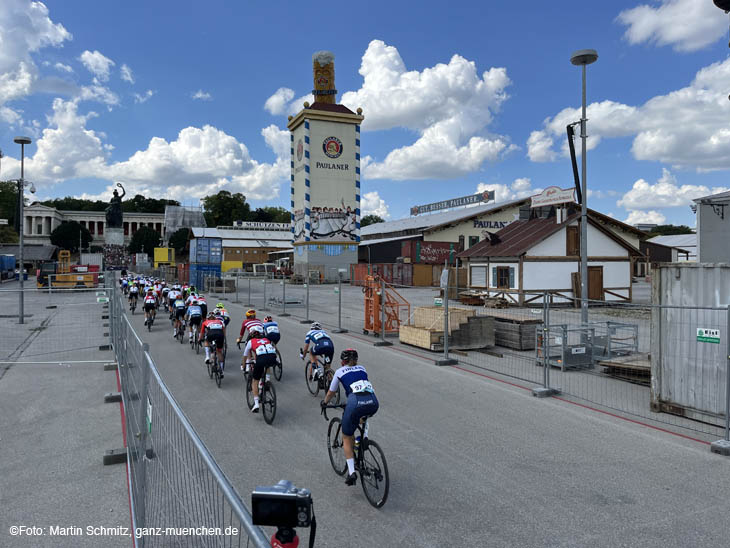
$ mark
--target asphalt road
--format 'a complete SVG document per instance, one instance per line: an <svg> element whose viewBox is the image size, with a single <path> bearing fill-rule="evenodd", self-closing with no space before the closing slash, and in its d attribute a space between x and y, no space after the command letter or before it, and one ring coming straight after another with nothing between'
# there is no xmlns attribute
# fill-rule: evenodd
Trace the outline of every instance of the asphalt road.
<svg viewBox="0 0 730 548"><path fill-rule="evenodd" d="M317 546L342 547L403 546L441 547L451 546L529 547L533 546L682 547L723 545L726 541L730 460L711 454L708 446L555 400L534 399L528 390L459 368L433 366L433 359L405 347L377 348L359 332L333 336L337 354L347 346L356 347L373 383L382 407L371 423L370 436L382 446L390 469L391 489L388 501L380 511L370 507L359 486L348 488L330 467L326 447L327 423L319 416L318 399L308 394L298 350L308 327L295 319L280 318L284 377L276 386L279 406L273 427L265 424L261 415L252 415L246 408L234 334L230 332L227 374L219 390L206 375L202 357L175 341L168 321L158 321L149 334L139 314L132 320L142 339L150 343L151 353L166 383L217 460L248 505L253 487L288 479L312 491L318 523ZM244 308L230 303L233 330L238 331ZM303 546L308 533L301 531Z"/></svg>

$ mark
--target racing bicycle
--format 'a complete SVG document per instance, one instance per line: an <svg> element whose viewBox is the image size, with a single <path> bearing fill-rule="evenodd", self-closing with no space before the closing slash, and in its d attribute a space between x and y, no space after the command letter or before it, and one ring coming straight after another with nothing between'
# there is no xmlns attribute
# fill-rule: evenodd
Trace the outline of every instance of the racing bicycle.
<svg viewBox="0 0 730 548"><path fill-rule="evenodd" d="M372 506L379 508L385 504L389 491L389 476L387 462L383 452L378 443L366 437L368 415L359 423L356 433L360 437L360 442L355 444L354 451L355 469L358 474L365 496ZM326 410L330 408L345 409L345 404L330 405L322 406L321 412L329 423L327 438L327 443L329 458L334 471L340 476L344 476L348 470L343 448L342 422L340 417L334 417L329 421Z"/></svg>
<svg viewBox="0 0 730 548"><path fill-rule="evenodd" d="M325 359L321 356L316 355L316 362L311 362L307 360L305 355L300 347L300 358L305 361L305 382L310 393L316 397L321 389L326 393L334 377L334 373L331 367L326 367ZM334 400L335 404L339 404L340 400L340 389L338 385L338 389Z"/></svg>
<svg viewBox="0 0 730 548"><path fill-rule="evenodd" d="M221 386L221 371L217 353L217 345L215 341L210 342L211 359L211 363L206 363L207 368L209 376L211 379L215 378L215 381L219 389Z"/></svg>
<svg viewBox="0 0 730 548"><path fill-rule="evenodd" d="M269 368L266 368L265 374L259 382L259 399L262 412L266 423L271 425L275 417L277 408L277 399L274 385L270 380L268 372ZM245 396L247 405L250 411L254 405L254 397L252 389L252 383L257 381L253 378L253 363L249 362L247 372L244 368L245 388Z"/></svg>

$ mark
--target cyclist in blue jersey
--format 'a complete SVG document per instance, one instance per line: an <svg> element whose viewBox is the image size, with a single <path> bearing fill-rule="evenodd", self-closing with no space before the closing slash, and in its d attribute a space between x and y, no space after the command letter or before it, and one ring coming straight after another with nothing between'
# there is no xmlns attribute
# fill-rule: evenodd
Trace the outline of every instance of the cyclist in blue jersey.
<svg viewBox="0 0 730 548"><path fill-rule="evenodd" d="M189 335L188 342L192 343L193 332L199 329L202 322L202 310L198 304L197 300L192 300L190 305L188 306L185 319L186 319L189 327Z"/></svg>
<svg viewBox="0 0 730 548"><path fill-rule="evenodd" d="M341 354L342 365L335 373L326 396L320 405L324 407L337 395L338 387L342 383L347 400L342 419L343 448L348 468L348 475L345 482L348 485L355 485L357 477L355 472L354 455L354 434L361 419L375 414L380 406L375 394L372 385L369 381L367 373L363 366L357 365L358 357L357 351L353 349L346 349Z"/></svg>
<svg viewBox="0 0 730 548"><path fill-rule="evenodd" d="M323 355L325 366L325 370L318 369L314 371L313 378L315 379L324 374L326 369L329 369L334 355L334 346L333 342L327 333L322 328L320 322L313 322L308 332L305 337L303 352L305 356L309 353L310 358L309 361L312 364L316 364L317 360L316 356Z"/></svg>
<svg viewBox="0 0 730 548"><path fill-rule="evenodd" d="M265 337L271 341L276 346L280 340L281 336L279 328L278 323L273 320L272 316L268 315L264 318L263 326Z"/></svg>

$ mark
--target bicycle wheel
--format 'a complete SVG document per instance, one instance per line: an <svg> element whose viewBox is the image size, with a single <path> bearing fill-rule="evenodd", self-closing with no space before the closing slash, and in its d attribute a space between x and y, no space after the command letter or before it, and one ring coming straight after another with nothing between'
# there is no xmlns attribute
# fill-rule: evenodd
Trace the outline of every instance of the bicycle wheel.
<svg viewBox="0 0 730 548"><path fill-rule="evenodd" d="M333 369L328 369L325 373L324 385L323 389L326 393L331 385L334 375ZM338 388L333 399L332 399L330 403L336 405L340 405L340 387L338 384Z"/></svg>
<svg viewBox="0 0 730 548"><path fill-rule="evenodd" d="M277 347L277 362L274 366L273 369L274 377L275 377L277 381L281 381L283 371L282 366L282 362L281 355Z"/></svg>
<svg viewBox="0 0 730 548"><path fill-rule="evenodd" d="M249 374L245 374L245 397L247 405L249 410L253 408L254 402L254 398L252 390L252 376Z"/></svg>
<svg viewBox="0 0 730 548"><path fill-rule="evenodd" d="M344 453L341 426L341 419L337 417L331 419L328 429L327 443L329 458L332 466L334 470L338 475L343 476L347 470L347 464Z"/></svg>
<svg viewBox="0 0 730 548"><path fill-rule="evenodd" d="M383 451L376 442L367 439L363 441L364 445L361 451L359 467L361 484L365 495L372 506L379 508L383 506L386 502L389 490L389 477L387 463Z"/></svg>
<svg viewBox="0 0 730 548"><path fill-rule="evenodd" d="M314 396L318 395L319 387L319 380L313 378L313 374L314 368L310 362L305 365L305 379L309 392Z"/></svg>
<svg viewBox="0 0 730 548"><path fill-rule="evenodd" d="M196 332L195 339L195 346L196 354L199 354L200 352L201 343Z"/></svg>
<svg viewBox="0 0 730 548"><path fill-rule="evenodd" d="M219 389L221 386L221 375L220 366L216 359L213 364L215 379L216 384Z"/></svg>
<svg viewBox="0 0 730 548"><path fill-rule="evenodd" d="M270 425L272 424L276 414L277 406L276 392L273 383L269 381L264 381L263 393L261 399L261 404L265 422Z"/></svg>

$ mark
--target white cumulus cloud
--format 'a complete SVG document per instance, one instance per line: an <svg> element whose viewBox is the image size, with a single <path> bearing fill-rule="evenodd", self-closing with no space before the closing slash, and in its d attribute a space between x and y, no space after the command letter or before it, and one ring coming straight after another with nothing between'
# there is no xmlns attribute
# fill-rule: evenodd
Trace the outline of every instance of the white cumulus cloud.
<svg viewBox="0 0 730 548"><path fill-rule="evenodd" d="M654 6L643 4L631 9L622 11L616 19L627 27L624 37L630 44L651 43L661 46L671 45L677 51L692 52L708 46L727 34L727 18L708 0L661 0L660 5Z"/></svg>
<svg viewBox="0 0 730 548"><path fill-rule="evenodd" d="M362 130L382 130L400 127L416 131L420 136L414 143L392 151L381 162L370 158L364 171L364 178L385 178L399 180L433 178L452 178L478 170L485 162L494 161L513 148L506 137L486 134L486 129L507 97L505 88L511 83L504 68L492 68L479 75L475 63L455 54L447 64L441 63L420 71L408 71L397 49L379 40L372 40L364 54L359 71L364 80L360 90L343 93L341 102L353 110L362 106L365 116Z"/></svg>
<svg viewBox="0 0 730 548"><path fill-rule="evenodd" d="M271 96L266 101L264 107L267 111L273 115L280 115L288 112L289 103L291 102L295 95L295 93L292 89L281 87Z"/></svg>
<svg viewBox="0 0 730 548"><path fill-rule="evenodd" d="M97 50L93 51L86 50L81 55L79 59L86 68L101 82L105 82L109 79L111 67L116 65L113 61L105 56Z"/></svg>
<svg viewBox="0 0 730 548"><path fill-rule="evenodd" d="M376 215L384 219L388 219L390 216L386 202L380 197L378 191L372 191L363 194L361 198L361 216L371 215Z"/></svg>
<svg viewBox="0 0 730 548"><path fill-rule="evenodd" d="M644 223L662 225L666 223L666 216L655 210L642 211L640 210L634 210L629 213L627 218L624 222L629 225L644 224Z"/></svg>
<svg viewBox="0 0 730 548"><path fill-rule="evenodd" d="M58 62L54 64L54 68L60 71L68 73L72 73L74 72L73 68L69 65L64 64L59 62Z"/></svg>
<svg viewBox="0 0 730 548"><path fill-rule="evenodd" d="M142 94L136 93L133 94L135 102L136 103L144 103L148 100L153 96L155 95L156 91L152 90L147 90L146 92Z"/></svg>
<svg viewBox="0 0 730 548"><path fill-rule="evenodd" d="M529 178L517 178L511 184L479 183L475 193L481 193L485 191L495 191L495 201L496 203L528 197L542 192L543 188L533 188Z"/></svg>
<svg viewBox="0 0 730 548"><path fill-rule="evenodd" d="M135 84L135 80L131 69L127 64L123 64L120 69L120 73L122 80L126 81L131 84Z"/></svg>
<svg viewBox="0 0 730 548"><path fill-rule="evenodd" d="M603 138L635 136L631 148L634 159L663 162L672 166L702 170L730 169L730 130L727 125L730 114L730 103L726 97L730 88L730 58L700 69L691 83L683 88L651 99L638 107L607 100L590 104L587 109L589 139L586 144L589 150L596 147ZM533 161L549 161L568 154L566 125L580 119L579 108L566 108L554 116L545 120L543 129L532 132L528 141L528 157ZM560 142L560 151L553 150L556 142ZM576 140L576 152L580 152L579 140Z"/></svg>
<svg viewBox="0 0 730 548"><path fill-rule="evenodd" d="M212 98L211 94L202 90L198 90L198 91L190 95L195 100L200 100L207 101L212 100Z"/></svg>
<svg viewBox="0 0 730 548"><path fill-rule="evenodd" d="M679 185L674 175L668 169L663 169L662 177L653 185L642 179L637 180L629 191L627 191L616 204L630 210L644 210L652 208L680 207L690 205L693 199L708 195L726 191L730 189L723 187L714 187L710 188L703 185Z"/></svg>

